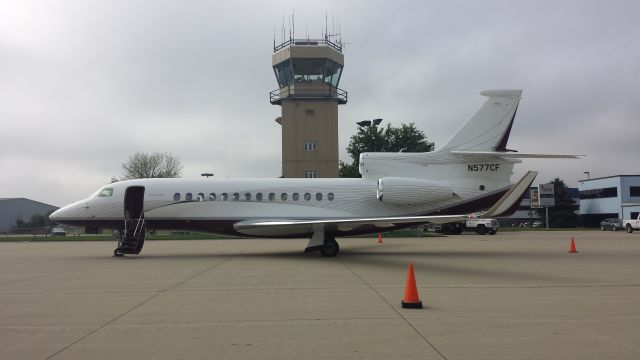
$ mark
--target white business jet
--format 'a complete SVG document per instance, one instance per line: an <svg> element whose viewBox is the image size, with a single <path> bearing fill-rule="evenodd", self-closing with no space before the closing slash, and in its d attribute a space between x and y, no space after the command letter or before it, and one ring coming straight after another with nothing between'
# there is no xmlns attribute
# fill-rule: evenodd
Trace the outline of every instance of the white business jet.
<svg viewBox="0 0 640 360"><path fill-rule="evenodd" d="M371 233L415 226L427 223L445 223L462 220L470 213L488 209L482 216L489 217L505 216L514 212L537 174L532 170L511 187L509 180L514 165L524 158L578 158L574 155L522 154L506 148L522 90L489 90L479 93L489 98L473 117L468 121L437 151L422 153L361 153L359 170L363 178L302 179L298 178L210 179L135 179L106 185L90 197L59 209L50 215L50 220L64 224L87 227L87 232L96 232L104 228L116 229L120 239L113 255L140 254L147 230L162 229L183 230L265 238L272 237L309 238L306 251L320 250L323 256L336 256L340 248L334 237Z"/></svg>

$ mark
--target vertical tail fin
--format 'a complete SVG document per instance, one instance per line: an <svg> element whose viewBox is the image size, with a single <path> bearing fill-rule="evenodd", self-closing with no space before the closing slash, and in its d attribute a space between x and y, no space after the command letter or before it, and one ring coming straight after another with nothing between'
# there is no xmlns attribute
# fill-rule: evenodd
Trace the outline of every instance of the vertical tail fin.
<svg viewBox="0 0 640 360"><path fill-rule="evenodd" d="M440 150L446 150L450 151L454 150L481 151L509 151L506 147L519 102L521 98L522 90L486 90L479 93L490 98L484 104L446 143Z"/></svg>

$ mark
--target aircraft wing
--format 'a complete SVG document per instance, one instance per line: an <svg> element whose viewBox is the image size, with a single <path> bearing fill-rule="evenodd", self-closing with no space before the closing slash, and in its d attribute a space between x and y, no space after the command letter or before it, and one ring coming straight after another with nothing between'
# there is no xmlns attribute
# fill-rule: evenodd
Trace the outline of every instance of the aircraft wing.
<svg viewBox="0 0 640 360"><path fill-rule="evenodd" d="M533 182L538 173L534 171L528 171L523 177L523 178L511 187L504 196L500 198L491 208L481 215L481 217L486 218L505 216L511 215L519 206L522 200L522 199Z"/></svg>
<svg viewBox="0 0 640 360"><path fill-rule="evenodd" d="M339 231L350 231L362 226L371 227L371 233L401 224L416 223L414 224L433 223L439 224L466 220L470 215L427 215L422 216L379 217L367 218L327 219L280 219L246 220L235 223L234 229L243 234L255 236L304 236L320 231L331 233ZM482 215L483 217L500 216L506 214L519 205L522 198L537 175L536 171L529 171L515 184L508 191L494 206Z"/></svg>
<svg viewBox="0 0 640 360"><path fill-rule="evenodd" d="M358 218L338 219L327 219L309 220L281 219L247 220L238 222L234 224L234 229L239 232L244 234L258 236L297 236L310 234L319 230L329 233L340 231L350 231L358 227L365 226L372 226L381 230L400 224L415 223L446 223L465 220L469 215L438 215L434 216L415 216L393 217ZM375 229L370 232L375 232Z"/></svg>

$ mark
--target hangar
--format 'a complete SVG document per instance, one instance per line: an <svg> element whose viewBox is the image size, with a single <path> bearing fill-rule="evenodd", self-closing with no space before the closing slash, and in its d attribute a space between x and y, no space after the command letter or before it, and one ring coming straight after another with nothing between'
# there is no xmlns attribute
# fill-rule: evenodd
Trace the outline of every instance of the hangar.
<svg viewBox="0 0 640 360"><path fill-rule="evenodd" d="M16 224L16 220L20 219L25 221L29 221L33 215L39 214L41 215L45 215L54 210L58 209L59 207L24 198L0 198L0 233L9 231Z"/></svg>
<svg viewBox="0 0 640 360"><path fill-rule="evenodd" d="M580 214L585 226L598 226L600 221L606 218L613 218L628 219L632 217L637 217L640 210L640 175L616 175L611 176L577 181L580 194Z"/></svg>

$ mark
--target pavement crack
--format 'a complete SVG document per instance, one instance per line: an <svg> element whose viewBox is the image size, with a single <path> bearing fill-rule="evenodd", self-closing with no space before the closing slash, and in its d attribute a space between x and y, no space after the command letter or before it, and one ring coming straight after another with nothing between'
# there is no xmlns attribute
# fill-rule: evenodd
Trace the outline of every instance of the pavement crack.
<svg viewBox="0 0 640 360"><path fill-rule="evenodd" d="M427 343L429 347L435 351L442 359L447 360L443 353L439 351L435 345L411 323L411 321L404 316L402 314L396 307L392 304L375 288L369 283L360 276L352 269L346 264L340 260L338 261L357 278L370 289L376 293L400 318L421 338Z"/></svg>
<svg viewBox="0 0 640 360"><path fill-rule="evenodd" d="M69 344L46 358L48 360L53 358L75 345L118 320L157 297L195 278L200 275L221 265L229 261L235 257L231 256L220 261L208 266L192 275L184 279L183 279L172 285L155 293L149 297L128 310L105 323Z"/></svg>

